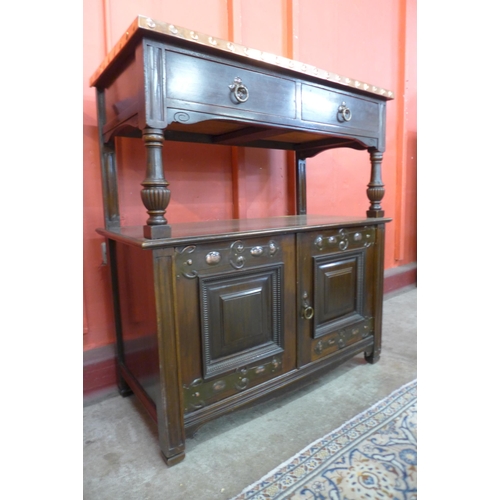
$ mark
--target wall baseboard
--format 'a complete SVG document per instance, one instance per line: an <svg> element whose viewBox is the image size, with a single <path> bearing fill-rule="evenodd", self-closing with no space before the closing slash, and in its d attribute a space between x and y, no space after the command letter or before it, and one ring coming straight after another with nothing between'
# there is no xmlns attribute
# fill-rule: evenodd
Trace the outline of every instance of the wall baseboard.
<svg viewBox="0 0 500 500"><path fill-rule="evenodd" d="M417 283L417 263L416 262L387 270L384 274L384 297L388 294L395 291Z"/></svg>
<svg viewBox="0 0 500 500"><path fill-rule="evenodd" d="M118 395L116 376L116 369L115 352L113 344L84 352L83 355L83 405L87 406ZM395 292L401 291L412 286L416 286L417 280L417 262L406 265L390 269L384 273L384 298L388 298Z"/></svg>
<svg viewBox="0 0 500 500"><path fill-rule="evenodd" d="M118 395L116 376L116 370L117 372L114 344L83 352L83 400L84 406L95 403L114 395Z"/></svg>

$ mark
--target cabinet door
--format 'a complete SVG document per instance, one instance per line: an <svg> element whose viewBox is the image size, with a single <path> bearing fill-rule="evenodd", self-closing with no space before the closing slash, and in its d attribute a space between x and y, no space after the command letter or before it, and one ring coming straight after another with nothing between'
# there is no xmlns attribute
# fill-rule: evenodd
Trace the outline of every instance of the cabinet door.
<svg viewBox="0 0 500 500"><path fill-rule="evenodd" d="M244 391L284 373L295 367L296 354L295 333L295 253L293 236L270 236L244 239L230 242L206 243L176 249L176 314L180 337L182 366L182 379L184 390L185 412L190 412L212 403Z"/></svg>
<svg viewBox="0 0 500 500"><path fill-rule="evenodd" d="M350 228L310 232L298 235L298 345L299 367L303 365L339 351L373 334L373 287L375 228L368 226L360 228Z"/></svg>

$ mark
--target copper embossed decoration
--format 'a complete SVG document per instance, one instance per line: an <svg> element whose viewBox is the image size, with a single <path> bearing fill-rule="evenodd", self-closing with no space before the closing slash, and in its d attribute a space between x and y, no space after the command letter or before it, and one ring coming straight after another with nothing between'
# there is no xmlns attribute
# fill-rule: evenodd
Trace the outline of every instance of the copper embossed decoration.
<svg viewBox="0 0 500 500"><path fill-rule="evenodd" d="M198 276L198 272L194 269L192 269L193 262L192 258L187 258L185 257L192 254L196 251L196 246L192 245L182 249L180 252L181 259L184 259L181 265L182 273L185 277L190 279L194 278Z"/></svg>
<svg viewBox="0 0 500 500"><path fill-rule="evenodd" d="M366 248L372 245L375 241L374 236L375 232L373 228L363 228L363 230L350 231L342 228L332 235L326 236L320 235L315 238L314 243L315 246L318 250L337 251L335 250L346 251L347 249Z"/></svg>
<svg viewBox="0 0 500 500"><path fill-rule="evenodd" d="M265 377L277 372L280 368L282 364L281 356L274 356L270 361L256 366L246 367L242 367L232 372L223 375L215 381L205 381L201 378L196 379L189 385L184 385L185 412L194 411L203 408L212 400L220 395L236 391L243 391L251 387Z"/></svg>
<svg viewBox="0 0 500 500"><path fill-rule="evenodd" d="M221 260L221 255L220 253L216 251L211 251L213 252L209 252L206 256L206 260L207 264L212 265L218 264Z"/></svg>

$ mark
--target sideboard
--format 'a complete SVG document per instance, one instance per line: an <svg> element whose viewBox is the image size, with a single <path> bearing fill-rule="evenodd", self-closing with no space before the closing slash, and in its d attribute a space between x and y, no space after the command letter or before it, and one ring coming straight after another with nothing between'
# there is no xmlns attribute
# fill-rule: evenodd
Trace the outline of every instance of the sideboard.
<svg viewBox="0 0 500 500"><path fill-rule="evenodd" d="M175 465L185 457L185 438L209 420L267 397L272 397L302 380L308 380L362 352L369 364L379 360L381 348L384 243L386 218L381 203L384 193L381 170L385 141L386 102L394 97L390 91L295 61L139 15L90 79L90 84L96 88L105 226L96 231L106 238L115 318L118 384L121 395L135 394L158 424L161 453L168 465ZM171 194L164 172L162 153L164 140L295 151L295 216L188 223L169 222L166 217ZM307 214L306 159L332 148L341 146L368 152L371 166L366 217L343 217ZM115 137L141 138L146 152L145 175L140 193L147 217L143 226L121 226L120 221Z"/></svg>

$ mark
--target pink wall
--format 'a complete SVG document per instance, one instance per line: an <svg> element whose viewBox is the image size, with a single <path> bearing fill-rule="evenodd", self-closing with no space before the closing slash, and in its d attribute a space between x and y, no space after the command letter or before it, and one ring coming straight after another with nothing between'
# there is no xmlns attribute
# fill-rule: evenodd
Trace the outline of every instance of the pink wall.
<svg viewBox="0 0 500 500"><path fill-rule="evenodd" d="M383 164L383 180L386 186L386 194L382 204L388 216L394 219L387 227L385 268L389 269L416 261L416 0L341 1L323 0L226 0L134 0L85 0L84 5L83 118L84 166L84 350L113 343L113 322L110 298L109 269L101 263L101 244L104 240L94 230L103 226L103 217L94 89L89 88L89 79L104 57L137 15L141 14L288 57L376 85L393 90L397 98L387 104L387 146ZM166 216L172 222L290 214L293 210L291 200L290 156L283 152L166 142L164 148L165 175L170 184L172 196ZM326 152L307 161L308 213L364 215L369 204L365 194L370 172L368 153L345 149ZM139 188L145 172L145 156L141 141L120 139L118 156L120 181L119 190L121 216L123 224L142 225L146 219Z"/></svg>

